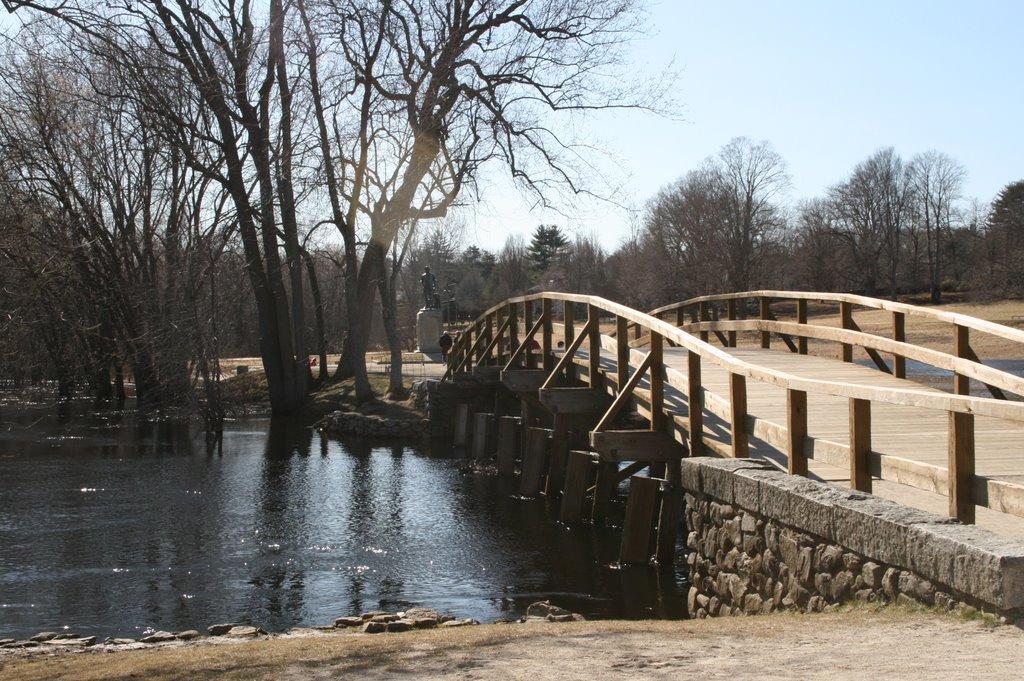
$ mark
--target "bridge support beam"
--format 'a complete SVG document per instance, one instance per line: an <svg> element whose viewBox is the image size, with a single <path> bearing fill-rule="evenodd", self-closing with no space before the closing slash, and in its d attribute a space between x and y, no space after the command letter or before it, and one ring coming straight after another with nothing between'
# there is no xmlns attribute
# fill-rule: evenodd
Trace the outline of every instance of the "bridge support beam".
<svg viewBox="0 0 1024 681"><path fill-rule="evenodd" d="M542 369L512 369L500 371L500 378L503 385L509 390L514 393L535 392L543 385L548 376L547 372Z"/></svg>
<svg viewBox="0 0 1024 681"><path fill-rule="evenodd" d="M686 455L685 448L666 434L658 431L632 430L607 430L591 432L590 437L591 448L598 453L602 461L615 462L631 461L660 462L677 461Z"/></svg>

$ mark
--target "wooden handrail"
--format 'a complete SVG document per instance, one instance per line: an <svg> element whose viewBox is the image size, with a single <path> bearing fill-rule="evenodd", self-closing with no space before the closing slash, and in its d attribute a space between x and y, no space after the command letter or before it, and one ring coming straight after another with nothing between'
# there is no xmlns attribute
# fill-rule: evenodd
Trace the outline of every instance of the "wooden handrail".
<svg viewBox="0 0 1024 681"><path fill-rule="evenodd" d="M897 355L917 361L1019 394L1024 395L1024 378L983 364L971 359L894 340L860 331L846 330L835 327L791 322L765 321L758 319L711 322L688 325L683 328L688 331L710 331L719 330L769 332L837 342L850 345L855 345Z"/></svg>
<svg viewBox="0 0 1024 681"><path fill-rule="evenodd" d="M847 303L868 308L902 313L908 316L926 318L960 325L1006 339L1024 344L1024 331L1016 329L985 320L957 313L854 294L773 290L757 290L738 293L717 294L697 297L655 309L648 312L652 316L659 317L680 307L684 308L706 302L731 301L750 299L771 298L776 302L783 300L805 301L828 303Z"/></svg>
<svg viewBox="0 0 1024 681"><path fill-rule="evenodd" d="M734 373L739 373L750 379L775 385L782 388L849 398L865 399L905 406L913 406L940 411L967 413L1024 422L1024 403L1004 401L989 398L939 393L922 388L883 388L800 377L780 371L750 364L708 343L667 322L623 305L596 296L545 292L511 299L488 310L483 316L487 316L506 304L546 298L592 306L659 334L679 347L696 352L704 360L710 361ZM821 294L808 294L810 300ZM768 292L780 296L784 292Z"/></svg>
<svg viewBox="0 0 1024 681"><path fill-rule="evenodd" d="M705 338L711 330L721 339L724 346L735 346L737 330L760 333L761 346L765 348L772 332L779 334L792 351L807 354L807 337L837 342L841 345L843 361L852 361L854 345L861 346L878 368L899 378L906 378L906 358L928 363L938 368L955 372L956 388L966 393L966 379L972 378L983 383L991 395L999 399L1008 399L1003 389L1024 395L1020 390L1000 381L1019 382L1017 378L1007 372L991 373L991 367L985 366L966 340L971 329L1003 339L1021 343L1024 351L1024 331L960 314L851 294L763 290L702 296L659 308L650 312L654 317L674 316L678 327ZM869 333L862 336L823 335L811 332L798 333L793 326L784 334L784 327L773 327L756 323L763 320L776 321L769 304L779 301L795 301L797 305L797 325L807 325L807 303L811 301L838 305L841 330L862 332L852 317L854 306L892 311L892 338ZM950 344L957 348L952 354L933 351L925 357L919 351L913 356L905 356L886 342L890 340L905 342L907 317L950 323ZM736 302L746 299L757 300L760 319L742 320L753 323L745 326L730 326L718 320L709 325L703 321L698 322L698 313L705 311L710 303L725 301L729 309L727 321L736 321ZM995 382L988 380L965 364L953 369L948 359L935 361L940 355L968 360L984 374L999 377ZM878 350L893 352L891 368L878 354ZM788 332L798 336L798 344L794 346ZM817 328L835 330L835 326L813 325ZM686 309L690 310L691 322L685 323ZM722 333L723 329L730 329L726 339Z"/></svg>

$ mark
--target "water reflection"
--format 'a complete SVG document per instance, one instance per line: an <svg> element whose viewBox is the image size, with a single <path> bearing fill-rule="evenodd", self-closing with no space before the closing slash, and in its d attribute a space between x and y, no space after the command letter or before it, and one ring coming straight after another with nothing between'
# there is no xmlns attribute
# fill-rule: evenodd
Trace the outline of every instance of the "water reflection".
<svg viewBox="0 0 1024 681"><path fill-rule="evenodd" d="M3 474L0 489L0 637L21 636L66 625L84 634L138 636L143 629L202 629L215 622L250 622L271 630L330 622L337 616L378 609L400 609L415 604L485 621L522 615L529 603L545 598L591 617L678 617L685 609L679 586L683 565L664 573L646 569L613 570L619 539L615 528L560 526L544 500L519 500L512 481L460 473L461 458L448 447L330 440L298 421L257 419L226 423L221 455L208 455L202 428L143 421L123 412L81 412L81 406L18 408L0 404Z"/></svg>

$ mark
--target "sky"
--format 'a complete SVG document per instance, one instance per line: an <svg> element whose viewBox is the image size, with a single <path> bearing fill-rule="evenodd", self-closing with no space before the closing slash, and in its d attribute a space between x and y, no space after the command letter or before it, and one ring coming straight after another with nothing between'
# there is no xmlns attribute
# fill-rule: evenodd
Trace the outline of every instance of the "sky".
<svg viewBox="0 0 1024 681"><path fill-rule="evenodd" d="M660 70L671 63L679 73L671 92L679 114L671 119L638 113L597 117L592 123L596 142L618 159L610 174L623 183L616 200L625 208L603 203L555 212L533 209L510 190L496 185L468 219L467 239L498 251L510 233L529 235L538 224L555 223L571 234L595 235L606 249L614 250L640 218L646 201L738 136L768 141L786 162L791 181L790 202L817 196L848 177L856 164L889 145L905 158L933 149L948 154L966 168L965 196L989 203L1005 184L1024 178L1024 2L984 0L959 1L877 0L835 1L668 0L648 4L651 32L635 45L633 58L643 71Z"/></svg>
<svg viewBox="0 0 1024 681"><path fill-rule="evenodd" d="M481 186L481 199L460 212L464 242L497 252L510 234L521 234L526 240L538 224L555 224L571 235L595 236L608 251L613 250L641 220L644 204L662 188L685 174L736 137L768 141L785 160L791 180L790 203L817 196L848 177L856 164L887 145L906 158L933 149L950 155L967 169L965 196L988 204L1005 184L1024 178L1024 86L1024 0L647 0L648 29L630 49L635 74L658 74L669 68L679 72L667 95L674 103L672 117L637 112L597 114L587 123L586 141L602 151L594 186L614 187L612 202L562 202L560 211L533 207L502 179L498 168L491 168Z"/></svg>

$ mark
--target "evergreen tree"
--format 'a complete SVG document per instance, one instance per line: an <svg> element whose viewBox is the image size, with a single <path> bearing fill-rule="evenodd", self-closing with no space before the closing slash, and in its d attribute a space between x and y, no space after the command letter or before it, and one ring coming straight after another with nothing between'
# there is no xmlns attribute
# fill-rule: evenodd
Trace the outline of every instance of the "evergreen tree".
<svg viewBox="0 0 1024 681"><path fill-rule="evenodd" d="M1024 180L1007 184L993 202L988 225L988 237L994 244L996 285L1009 290L1020 291L1024 277Z"/></svg>
<svg viewBox="0 0 1024 681"><path fill-rule="evenodd" d="M557 225L541 225L535 229L529 246L527 250L527 256L532 270L536 275L547 271L555 262L557 258L569 242Z"/></svg>

